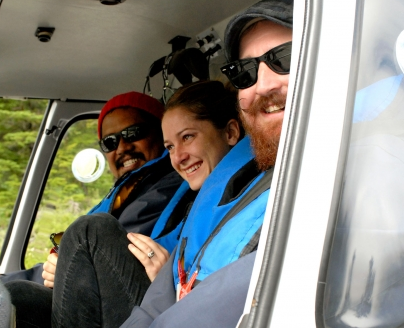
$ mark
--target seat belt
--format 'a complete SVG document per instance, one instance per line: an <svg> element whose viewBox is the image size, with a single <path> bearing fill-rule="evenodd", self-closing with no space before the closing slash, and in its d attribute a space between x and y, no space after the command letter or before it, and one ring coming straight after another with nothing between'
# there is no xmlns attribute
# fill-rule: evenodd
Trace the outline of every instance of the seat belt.
<svg viewBox="0 0 404 328"><path fill-rule="evenodd" d="M199 254L201 254L198 260L197 267L198 268L205 251L207 247L211 241L220 231L222 227L242 210L255 199L259 196L264 192L270 188L273 176L274 167L271 167L257 183L257 184L250 189L235 206L233 206L227 214L223 218L217 226L210 235L196 255L193 262L197 259Z"/></svg>

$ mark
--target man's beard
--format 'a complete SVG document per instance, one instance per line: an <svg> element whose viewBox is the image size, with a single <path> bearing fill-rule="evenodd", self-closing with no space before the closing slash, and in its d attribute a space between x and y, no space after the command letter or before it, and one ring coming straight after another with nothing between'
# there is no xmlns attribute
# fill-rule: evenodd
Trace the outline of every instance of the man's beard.
<svg viewBox="0 0 404 328"><path fill-rule="evenodd" d="M265 123L258 121L257 113L265 110L269 104L278 105L284 108L286 100L286 97L276 95L272 95L268 97L260 97L252 103L248 109L242 109L249 117L248 121L245 117L245 114L240 114L241 121L246 131L250 136L251 142L255 155L255 160L260 171L265 171L275 164L283 120L275 120Z"/></svg>

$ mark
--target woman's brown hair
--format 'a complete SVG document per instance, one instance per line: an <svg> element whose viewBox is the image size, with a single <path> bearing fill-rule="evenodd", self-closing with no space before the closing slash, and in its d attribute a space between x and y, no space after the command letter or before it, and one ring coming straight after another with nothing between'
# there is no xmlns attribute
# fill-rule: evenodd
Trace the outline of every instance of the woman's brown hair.
<svg viewBox="0 0 404 328"><path fill-rule="evenodd" d="M228 122L232 119L238 120L240 126L241 138L244 134L239 119L237 107L237 92L224 86L222 82L216 81L198 81L193 83L185 85L179 88L169 100L165 106L166 112L174 108L180 107L183 109L188 111L194 115L197 120L206 120L211 122L216 128L221 129L225 128Z"/></svg>

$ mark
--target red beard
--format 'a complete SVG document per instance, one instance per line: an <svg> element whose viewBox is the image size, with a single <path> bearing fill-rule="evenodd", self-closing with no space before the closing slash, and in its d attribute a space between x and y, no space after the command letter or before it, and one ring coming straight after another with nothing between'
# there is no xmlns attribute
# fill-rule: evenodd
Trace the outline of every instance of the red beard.
<svg viewBox="0 0 404 328"><path fill-rule="evenodd" d="M270 121L265 124L258 121L257 113L263 111L267 108L268 104L277 105L283 108L285 108L286 96L282 97L277 94L274 94L268 97L260 97L252 103L248 109L241 109L247 114L240 114L241 121L246 131L250 136L255 155L255 160L260 171L265 171L275 164L277 152L279 144L281 129L283 120L279 119ZM248 120L244 117L247 115L250 116Z"/></svg>

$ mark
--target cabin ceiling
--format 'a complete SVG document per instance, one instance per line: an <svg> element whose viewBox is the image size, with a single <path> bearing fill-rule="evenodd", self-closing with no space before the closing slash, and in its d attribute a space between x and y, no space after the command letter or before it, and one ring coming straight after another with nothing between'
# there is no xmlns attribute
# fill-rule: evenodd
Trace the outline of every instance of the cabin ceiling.
<svg viewBox="0 0 404 328"><path fill-rule="evenodd" d="M193 47L198 34L211 28L215 30L221 39L227 22L233 15L257 1L235 0L169 0L127 0L119 5L109 6L103 5L97 0L2 0L0 7L0 97L28 97L52 99L106 100L116 94L133 90L142 91L150 65L156 60L171 53L171 45L167 42L178 35L190 37L186 47ZM40 42L35 34L38 27L55 27L54 34L49 42ZM163 83L161 76L157 74L152 80L153 96L159 97ZM221 65L224 61L224 56L218 56L215 60Z"/></svg>

